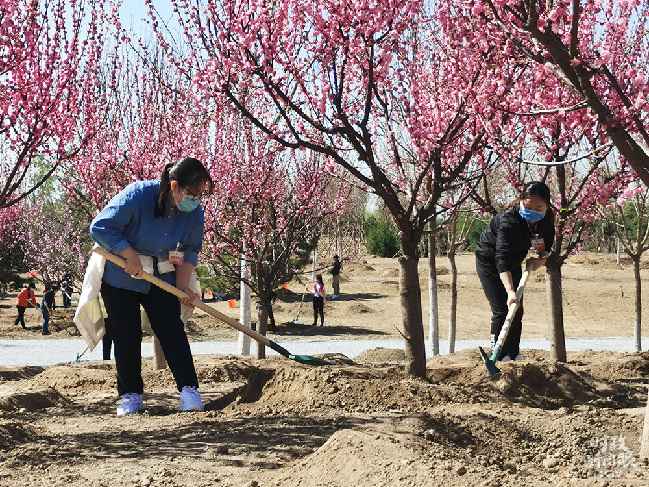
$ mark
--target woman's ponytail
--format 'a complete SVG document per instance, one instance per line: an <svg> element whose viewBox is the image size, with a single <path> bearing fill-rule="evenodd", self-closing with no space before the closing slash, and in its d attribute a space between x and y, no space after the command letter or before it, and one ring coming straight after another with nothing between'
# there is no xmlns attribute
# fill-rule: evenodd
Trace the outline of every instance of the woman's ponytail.
<svg viewBox="0 0 649 487"><path fill-rule="evenodd" d="M160 189L158 199L158 203L156 207L156 217L164 216L167 212L169 203L170 183L171 180L170 175L171 170L175 164L174 162L165 164L165 165L160 177Z"/></svg>

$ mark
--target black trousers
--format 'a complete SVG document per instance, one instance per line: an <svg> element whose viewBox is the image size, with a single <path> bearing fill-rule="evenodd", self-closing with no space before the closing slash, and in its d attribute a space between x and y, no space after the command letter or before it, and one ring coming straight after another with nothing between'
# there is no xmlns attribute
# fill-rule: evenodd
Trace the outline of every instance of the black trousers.
<svg viewBox="0 0 649 487"><path fill-rule="evenodd" d="M507 293L494 264L477 257L476 260L476 269L485 294L490 304L492 313L491 324L491 331L492 343L496 342L506 318L508 312L507 299ZM522 329L523 306L522 302L512 322L512 323L506 340L497 359L499 360L508 355L512 358L519 354L520 348L520 341ZM512 278L515 290L516 289L522 276L522 269L519 267L512 270Z"/></svg>
<svg viewBox="0 0 649 487"><path fill-rule="evenodd" d="M318 316L319 314L321 321L321 326L324 326L324 298L320 297L313 296L313 304L314 320L313 325L316 325Z"/></svg>
<svg viewBox="0 0 649 487"><path fill-rule="evenodd" d="M143 382L141 374L141 347L142 333L140 315L140 305L142 305L148 316L153 330L160 342L163 351L179 391L185 386L199 387L189 344L180 315L180 301L174 296L152 285L148 294L113 287L103 282L101 292L108 315L106 332L113 338L117 375L117 388L119 394L143 392Z"/></svg>
<svg viewBox="0 0 649 487"><path fill-rule="evenodd" d="M22 306L16 306L18 314L18 315L15 321L14 325L16 325L20 323L23 329L26 328L25 320L24 318L26 307Z"/></svg>
<svg viewBox="0 0 649 487"><path fill-rule="evenodd" d="M102 344L103 360L111 360L111 351L112 347L113 339L111 335L107 330L111 327L108 323L108 319L106 319L105 324L106 330L104 335L102 338Z"/></svg>

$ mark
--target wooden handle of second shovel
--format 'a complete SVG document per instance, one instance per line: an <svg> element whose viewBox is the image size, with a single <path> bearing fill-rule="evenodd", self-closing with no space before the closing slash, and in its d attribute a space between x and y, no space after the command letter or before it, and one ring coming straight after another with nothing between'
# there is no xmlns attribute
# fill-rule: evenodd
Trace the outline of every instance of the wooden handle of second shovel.
<svg viewBox="0 0 649 487"><path fill-rule="evenodd" d="M208 314L222 322L249 336L258 342L272 347L271 342L268 338L248 328L237 321L202 302L198 300L194 305ZM174 295L180 299L189 297L185 292L161 279L149 273L141 272L140 278ZM127 266L124 258L113 254L101 247L94 247L93 251L123 269Z"/></svg>

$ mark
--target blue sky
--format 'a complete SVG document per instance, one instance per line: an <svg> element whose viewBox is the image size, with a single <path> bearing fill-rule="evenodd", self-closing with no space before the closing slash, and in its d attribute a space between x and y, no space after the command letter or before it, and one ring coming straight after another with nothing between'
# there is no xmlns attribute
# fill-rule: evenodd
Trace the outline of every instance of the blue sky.
<svg viewBox="0 0 649 487"><path fill-rule="evenodd" d="M146 7L143 1L139 0L124 0L120 10L120 17L124 26L135 34L139 34L146 39L150 34L150 29L145 20L148 16ZM168 0L153 0L154 5L163 19L169 26L172 30L178 25L175 21L174 16L171 11L170 5Z"/></svg>

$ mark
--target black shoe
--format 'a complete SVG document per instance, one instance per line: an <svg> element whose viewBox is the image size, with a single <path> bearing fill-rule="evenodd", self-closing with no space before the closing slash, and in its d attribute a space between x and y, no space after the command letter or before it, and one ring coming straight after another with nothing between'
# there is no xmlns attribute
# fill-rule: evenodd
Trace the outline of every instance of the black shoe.
<svg viewBox="0 0 649 487"><path fill-rule="evenodd" d="M42 332L42 335L51 335L51 332L47 331L48 332Z"/></svg>

